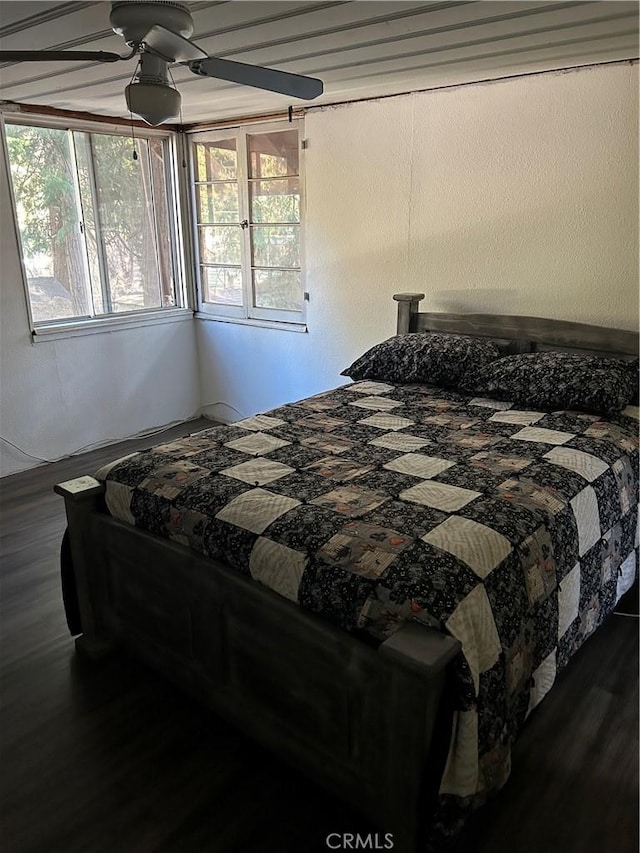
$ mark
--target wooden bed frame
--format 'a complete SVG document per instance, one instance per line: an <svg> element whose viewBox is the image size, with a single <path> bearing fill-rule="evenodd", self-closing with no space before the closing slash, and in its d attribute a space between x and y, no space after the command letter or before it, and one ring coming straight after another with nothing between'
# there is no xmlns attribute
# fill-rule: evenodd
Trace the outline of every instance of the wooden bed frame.
<svg viewBox="0 0 640 853"><path fill-rule="evenodd" d="M82 630L75 644L84 653L96 657L119 645L206 703L214 710L373 820L382 832L393 832L394 850L406 853L419 849L431 801L436 794L450 735L447 682L448 665L461 648L456 640L415 622L408 622L377 649L307 612L263 586L189 550L112 518L105 508L103 485L88 476L54 486L65 499L71 560ZM510 351L523 352L539 347L604 353L629 358L638 354L637 333L537 318L418 313L421 294L398 294L398 333L429 330L464 333L500 339Z"/></svg>

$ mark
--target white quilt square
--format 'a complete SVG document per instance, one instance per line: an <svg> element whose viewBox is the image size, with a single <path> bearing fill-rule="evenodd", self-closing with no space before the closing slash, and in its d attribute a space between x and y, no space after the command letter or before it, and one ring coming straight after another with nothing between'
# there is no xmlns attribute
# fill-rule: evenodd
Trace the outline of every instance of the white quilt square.
<svg viewBox="0 0 640 853"><path fill-rule="evenodd" d="M601 531L598 504L596 494L591 486L587 486L569 501L577 524L578 534L579 556L585 554L601 537Z"/></svg>
<svg viewBox="0 0 640 853"><path fill-rule="evenodd" d="M382 429L395 431L414 424L414 420L382 413L358 421L358 423Z"/></svg>
<svg viewBox="0 0 640 853"><path fill-rule="evenodd" d="M300 504L300 501L288 497L275 494L260 488L256 488L240 495L233 499L216 514L216 518L255 533L261 534L274 521L282 515Z"/></svg>
<svg viewBox="0 0 640 853"><path fill-rule="evenodd" d="M400 499L428 506L448 512L455 512L483 493L429 480L411 487L403 491L399 495Z"/></svg>
<svg viewBox="0 0 640 853"><path fill-rule="evenodd" d="M263 455L279 448L290 444L291 442L277 438L261 432L256 432L225 443L225 446L252 455Z"/></svg>
<svg viewBox="0 0 640 853"><path fill-rule="evenodd" d="M105 495L106 504L112 516L135 526L135 518L131 510L131 499L134 491L133 487L113 481L107 480L105 484L106 488Z"/></svg>
<svg viewBox="0 0 640 853"><path fill-rule="evenodd" d="M640 407L636 406L628 405L622 410L621 414L634 419L640 420Z"/></svg>
<svg viewBox="0 0 640 853"><path fill-rule="evenodd" d="M524 427L523 429L511 436L511 438L525 441L536 442L558 445L564 444L574 438L576 434L572 434L561 431L536 427Z"/></svg>
<svg viewBox="0 0 640 853"><path fill-rule="evenodd" d="M479 685L479 677L481 673L491 668L499 659L501 652L501 645L485 586L479 583L458 605L446 623L447 630L462 643L462 651L469 666L477 695Z"/></svg>
<svg viewBox="0 0 640 853"><path fill-rule="evenodd" d="M298 591L301 579L308 560L307 555L266 538L259 536L251 552L249 566L252 577L281 595L295 602L298 602Z"/></svg>
<svg viewBox="0 0 640 853"><path fill-rule="evenodd" d="M499 401L488 398L483 398L478 397L470 399L470 404L500 411L511 409L514 403L511 402Z"/></svg>
<svg viewBox="0 0 640 853"><path fill-rule="evenodd" d="M530 698L527 715L539 704L549 691L554 684L557 672L556 651L555 647L552 652L547 656L533 673L533 682L530 693Z"/></svg>
<svg viewBox="0 0 640 853"><path fill-rule="evenodd" d="M578 617L580 594L580 565L578 562L569 573L561 582L558 591L558 639L562 638L573 621Z"/></svg>
<svg viewBox="0 0 640 853"><path fill-rule="evenodd" d="M635 551L632 551L620 566L618 576L616 594L616 602L632 587L636 577L636 564Z"/></svg>
<svg viewBox="0 0 640 853"><path fill-rule="evenodd" d="M417 453L408 453L393 460L383 466L384 468L402 473L407 474L425 479L430 479L440 473L455 465L456 463L448 460Z"/></svg>
<svg viewBox="0 0 640 853"><path fill-rule="evenodd" d="M286 465L272 460L262 458L252 459L247 461L223 470L220 473L226 476L240 480L253 485L263 485L276 480L296 470Z"/></svg>
<svg viewBox="0 0 640 853"><path fill-rule="evenodd" d="M496 413L488 419L490 421L527 426L538 421L544 417L544 413L532 411L510 410Z"/></svg>
<svg viewBox="0 0 640 853"><path fill-rule="evenodd" d="M350 403L349 405L356 407L372 410L381 411L390 411L403 405L401 402L391 400L382 396L377 396L367 396Z"/></svg>
<svg viewBox="0 0 640 853"><path fill-rule="evenodd" d="M570 447L555 447L542 457L553 464L574 472L581 476L590 483L607 470L609 466L600 459L593 455Z"/></svg>
<svg viewBox="0 0 640 853"><path fill-rule="evenodd" d="M373 381L361 381L355 383L347 388L347 390L355 393L371 395L372 394L382 394L394 390L394 386L385 383Z"/></svg>
<svg viewBox="0 0 640 853"><path fill-rule="evenodd" d="M453 554L467 564L482 580L498 565L502 562L512 549L508 539L485 525L468 518L452 515L421 538L424 541L446 552Z"/></svg>
<svg viewBox="0 0 640 853"><path fill-rule="evenodd" d="M401 432L391 432L369 441L369 444L376 446L407 453L418 450L433 443L427 439Z"/></svg>
<svg viewBox="0 0 640 853"><path fill-rule="evenodd" d="M286 423L285 421L266 415L260 415L260 414L236 422L232 425L234 426L253 431L259 431L271 429L275 427L280 426Z"/></svg>

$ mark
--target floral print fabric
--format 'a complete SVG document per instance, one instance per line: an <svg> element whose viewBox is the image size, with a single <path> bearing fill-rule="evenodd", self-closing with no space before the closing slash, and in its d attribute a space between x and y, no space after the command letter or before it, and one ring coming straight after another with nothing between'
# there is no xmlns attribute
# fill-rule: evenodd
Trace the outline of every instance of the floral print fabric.
<svg viewBox="0 0 640 853"><path fill-rule="evenodd" d="M637 386L637 376L628 364L619 360L586 355L552 352L539 352L504 357L486 366L474 366L462 380L461 387L469 392L502 400L508 400L547 411L563 409L576 409L599 414L616 415L631 401Z"/></svg>
<svg viewBox="0 0 640 853"><path fill-rule="evenodd" d="M467 370L475 365L484 365L499 357L500 353L497 346L493 342L456 334L425 333L400 334L376 345L366 352L340 374L356 380L375 379L399 384L414 383L428 383L445 387L455 388Z"/></svg>

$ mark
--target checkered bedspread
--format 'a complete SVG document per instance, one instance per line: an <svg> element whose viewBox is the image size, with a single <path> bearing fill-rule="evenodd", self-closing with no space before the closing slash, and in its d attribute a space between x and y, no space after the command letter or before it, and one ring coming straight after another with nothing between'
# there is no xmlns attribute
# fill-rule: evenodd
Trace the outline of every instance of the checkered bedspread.
<svg viewBox="0 0 640 853"><path fill-rule="evenodd" d="M220 560L346 629L381 641L405 619L419 619L460 639L464 651L457 664L457 707L450 753L440 789L443 814L474 806L508 777L510 746L526 716L550 689L560 668L611 611L620 595L630 587L637 573L638 463L638 409L629 407L613 421L578 412L518 411L509 403L473 398L423 385L397 386L364 380L227 426L216 427L126 458L103 468L96 476L107 481L107 502L112 515Z"/></svg>

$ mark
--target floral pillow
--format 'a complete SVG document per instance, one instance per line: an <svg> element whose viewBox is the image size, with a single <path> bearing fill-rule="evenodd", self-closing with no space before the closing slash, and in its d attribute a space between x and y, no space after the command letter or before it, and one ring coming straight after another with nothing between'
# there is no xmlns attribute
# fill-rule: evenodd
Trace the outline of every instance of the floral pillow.
<svg viewBox="0 0 640 853"><path fill-rule="evenodd" d="M636 359L627 363L628 368L632 376L632 381L634 390L632 395L631 404L637 406L639 405L640 379L639 359Z"/></svg>
<svg viewBox="0 0 640 853"><path fill-rule="evenodd" d="M341 374L356 380L373 379L387 381L397 384L426 383L455 388L468 369L475 365L485 365L500 357L498 347L491 341L462 335L419 332L398 335L376 345L363 354Z"/></svg>
<svg viewBox="0 0 640 853"><path fill-rule="evenodd" d="M633 372L627 363L617 359L577 354L552 352L538 352L504 357L486 366L471 369L460 385L463 390L480 396L509 401L535 409L548 410L574 409L611 416L617 414L631 402L635 391Z"/></svg>

